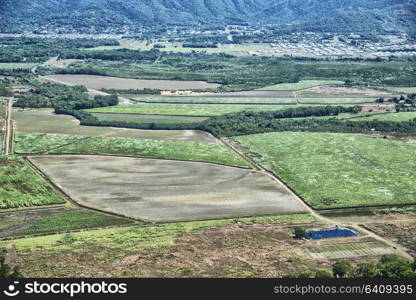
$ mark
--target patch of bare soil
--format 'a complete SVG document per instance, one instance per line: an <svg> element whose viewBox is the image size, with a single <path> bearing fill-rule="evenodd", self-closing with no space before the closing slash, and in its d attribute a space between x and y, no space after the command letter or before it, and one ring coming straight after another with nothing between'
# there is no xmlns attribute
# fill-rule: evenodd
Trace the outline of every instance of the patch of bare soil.
<svg viewBox="0 0 416 300"><path fill-rule="evenodd" d="M75 253L50 254L38 252L29 256L20 256L18 262L23 268L24 276L41 276L70 277L164 277L254 277L275 278L283 275L329 268L334 261L326 259L313 259L300 250L310 246L319 246L320 241L295 240L287 227L275 223L270 224L233 225L209 229L195 233L178 236L174 241L174 246L143 248L122 252L101 245L90 248L95 250L83 251L83 245L77 245L78 249ZM373 261L379 257L358 257L349 259L354 263ZM345 239L334 239L325 243L345 243Z"/></svg>
<svg viewBox="0 0 416 300"><path fill-rule="evenodd" d="M416 227L416 221L405 221L407 222L387 223L382 223L366 224L365 226L372 231L379 235L383 237L391 240L399 244L408 249L409 254L416 257L416 237L415 233Z"/></svg>
<svg viewBox="0 0 416 300"><path fill-rule="evenodd" d="M373 97L386 97L391 96L391 93L364 87L346 87L324 86L318 86L303 90L298 93L299 95L318 96L329 96L327 95L336 96L346 96L344 97L350 96Z"/></svg>
<svg viewBox="0 0 416 300"><path fill-rule="evenodd" d="M83 61L84 60L78 59L67 59L59 60L56 58L51 58L44 64L46 65L55 67L60 68L65 68L69 66L70 64Z"/></svg>
<svg viewBox="0 0 416 300"><path fill-rule="evenodd" d="M57 74L45 77L40 77L41 80L46 81L50 81L60 83L60 82L73 85L83 85L91 89L142 89L146 88L166 90L187 89L193 89L216 88L220 86L219 84L214 84L201 81L189 81L167 80L146 80L105 76L87 75Z"/></svg>
<svg viewBox="0 0 416 300"><path fill-rule="evenodd" d="M395 109L395 105L393 104L370 104L372 105L368 105L362 106L362 112L379 112L392 111Z"/></svg>

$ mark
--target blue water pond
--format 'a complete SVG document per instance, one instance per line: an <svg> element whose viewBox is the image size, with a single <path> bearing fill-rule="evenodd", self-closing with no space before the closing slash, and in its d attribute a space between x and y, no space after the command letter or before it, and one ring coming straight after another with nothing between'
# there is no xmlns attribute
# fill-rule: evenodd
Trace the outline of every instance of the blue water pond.
<svg viewBox="0 0 416 300"><path fill-rule="evenodd" d="M306 238L309 239L320 239L330 238L351 237L360 235L356 232L350 229L340 228L336 228L334 229L322 230L318 230L310 231L306 232Z"/></svg>

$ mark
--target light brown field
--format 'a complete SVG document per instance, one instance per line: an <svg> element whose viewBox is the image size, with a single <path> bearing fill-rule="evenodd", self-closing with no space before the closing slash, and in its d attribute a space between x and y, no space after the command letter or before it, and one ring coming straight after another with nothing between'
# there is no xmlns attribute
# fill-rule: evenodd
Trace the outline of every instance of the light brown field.
<svg viewBox="0 0 416 300"><path fill-rule="evenodd" d="M344 87L322 86L318 86L300 91L297 94L300 96L314 96L318 97L321 96L325 97L326 96L351 97L355 96L360 97L387 97L392 96L392 93L363 87Z"/></svg>
<svg viewBox="0 0 416 300"><path fill-rule="evenodd" d="M381 236L391 240L405 247L412 256L416 256L416 237L414 234L416 227L416 223L415 219L411 220L406 220L395 222L388 222L382 223L376 222L372 224L366 224L365 226L372 231ZM414 217L415 216L409 216Z"/></svg>
<svg viewBox="0 0 416 300"><path fill-rule="evenodd" d="M49 82L53 81L72 84L73 85L82 85L92 89L142 89L146 88L166 90L187 89L194 89L215 88L221 85L208 83L201 81L186 81L164 80L144 80L104 76L88 75L77 75L67 74L61 75L52 75L39 78L43 81Z"/></svg>
<svg viewBox="0 0 416 300"><path fill-rule="evenodd" d="M34 156L30 159L49 176L76 201L87 206L147 221L162 222L168 222L215 219L251 216L272 215L305 212L305 208L281 185L277 183L267 176L250 170L203 163L118 157L86 156L67 155L59 156Z"/></svg>
<svg viewBox="0 0 416 300"><path fill-rule="evenodd" d="M45 65L51 66L59 68L65 68L71 64L77 62L84 61L80 59L65 59L59 60L55 57L52 57L54 58L50 58L46 63L45 61Z"/></svg>
<svg viewBox="0 0 416 300"><path fill-rule="evenodd" d="M85 126L80 126L79 121L71 116L54 114L51 109L27 110L24 111L16 109L13 112L13 118L16 124L17 132L29 133L34 132L41 133L64 134L70 134L92 136L122 137L131 138L142 138L162 140L186 141L207 142L219 143L218 140L206 132L193 130L147 130L129 129L105 127Z"/></svg>

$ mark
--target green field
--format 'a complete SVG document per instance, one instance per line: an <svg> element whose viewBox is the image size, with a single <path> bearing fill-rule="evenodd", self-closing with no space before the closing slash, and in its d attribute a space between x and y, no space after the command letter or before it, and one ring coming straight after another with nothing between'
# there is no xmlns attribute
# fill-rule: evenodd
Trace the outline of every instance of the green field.
<svg viewBox="0 0 416 300"><path fill-rule="evenodd" d="M396 87L392 88L388 88L391 90L399 92L408 94L415 93L416 93L416 87Z"/></svg>
<svg viewBox="0 0 416 300"><path fill-rule="evenodd" d="M374 120L385 121L402 122L406 122L412 120L416 118L416 111L414 112L403 112L395 113L397 112L385 113L381 113L375 114L371 116L359 118L354 118L350 120L354 121L369 121Z"/></svg>
<svg viewBox="0 0 416 300"><path fill-rule="evenodd" d="M15 153L21 154L28 153L43 153L65 145L70 144L88 138L87 136L77 135L50 134L41 133L16 133L14 140L15 145L14 147Z"/></svg>
<svg viewBox="0 0 416 300"><path fill-rule="evenodd" d="M245 111L269 111L282 109L286 108L281 105L272 106L274 105L217 105L209 104L205 105L195 104L139 104L137 105L121 105L91 109L85 110L94 113L112 113L131 114L154 115L163 115L186 116L191 116L206 117L222 115L224 114Z"/></svg>
<svg viewBox="0 0 416 300"><path fill-rule="evenodd" d="M377 98L358 98L360 97L354 98L341 98L330 97L326 98L300 98L298 99L299 103L304 104L353 104L370 103L374 103L376 99Z"/></svg>
<svg viewBox="0 0 416 300"><path fill-rule="evenodd" d="M125 114L115 114L95 113L94 116L100 120L107 121L111 121L128 122L138 124L146 124L150 123L161 124L173 124L194 123L198 123L203 121L207 119L207 117L192 117L174 116L164 115L166 116L159 115L161 116L155 115L147 115Z"/></svg>
<svg viewBox="0 0 416 300"><path fill-rule="evenodd" d="M142 130L106 127L92 126L80 126L79 121L71 116L65 115L57 115L53 113L51 109L21 110L13 109L13 119L16 124L16 131L19 133L39 133L54 134L73 135L96 136L119 137L152 139L163 140L173 140L203 142L207 142L216 141L213 137L204 132L197 131L193 131L191 135L184 131L178 130ZM127 118L128 115L119 115ZM134 114L130 116L134 119Z"/></svg>
<svg viewBox="0 0 416 300"><path fill-rule="evenodd" d="M296 98L250 98L246 97L242 98L210 97L138 97L131 100L139 102L150 103L172 103L195 104L296 104Z"/></svg>
<svg viewBox="0 0 416 300"><path fill-rule="evenodd" d="M0 69L30 69L36 66L38 64L32 63L0 63Z"/></svg>
<svg viewBox="0 0 416 300"><path fill-rule="evenodd" d="M237 137L236 140L249 149L253 159L280 177L303 197L307 203L317 209L350 207L374 205L416 204L416 191L415 178L416 162L414 158L416 151L416 145L403 142L394 141L361 135L316 133L284 133L271 133Z"/></svg>
<svg viewBox="0 0 416 300"><path fill-rule="evenodd" d="M198 142L162 141L146 139L120 138L116 138L96 137L83 140L76 136L52 136L55 142L51 146L50 139L50 135L38 134L40 135L28 134L20 134L16 142L16 149L21 153L34 154L47 152L54 153L89 154L109 154L114 155L170 159L210 162L234 166L240 166L245 167L248 165L243 161L233 152L223 145L214 143ZM67 145L69 141L76 141L80 141ZM60 140L62 148L57 148Z"/></svg>
<svg viewBox="0 0 416 300"><path fill-rule="evenodd" d="M59 207L57 208L52 208L6 212L0 213L0 238L19 238L24 236L41 235L60 233L89 228L98 228L123 225L134 223L130 220L101 213L85 209L73 208Z"/></svg>
<svg viewBox="0 0 416 300"><path fill-rule="evenodd" d="M293 91L300 90L322 85L342 85L346 82L343 81L333 80L302 80L296 83L284 83L271 86L268 86L257 90L268 91Z"/></svg>
<svg viewBox="0 0 416 300"><path fill-rule="evenodd" d="M21 158L13 156L0 156L0 209L18 208L25 207L45 205L52 204L65 203L65 200L59 195L55 191L44 179L35 173Z"/></svg>

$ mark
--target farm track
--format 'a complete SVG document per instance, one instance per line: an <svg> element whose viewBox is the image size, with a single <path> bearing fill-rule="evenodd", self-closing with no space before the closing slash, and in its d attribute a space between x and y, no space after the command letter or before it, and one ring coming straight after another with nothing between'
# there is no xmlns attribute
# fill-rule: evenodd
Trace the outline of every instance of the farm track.
<svg viewBox="0 0 416 300"><path fill-rule="evenodd" d="M290 194L301 204L306 208L308 212L320 222L331 226L348 227L353 229L388 245L394 249L397 254L409 260L413 260L413 257L407 253L405 249L400 245L377 234L369 230L363 225L359 222L342 222L331 219L323 216L318 213L310 206L306 202L306 201L281 179L276 175L260 165L246 155L237 142L229 138L222 138L223 143L225 144L237 154L248 162L252 165L254 169L270 177L275 181L282 185L287 191Z"/></svg>

